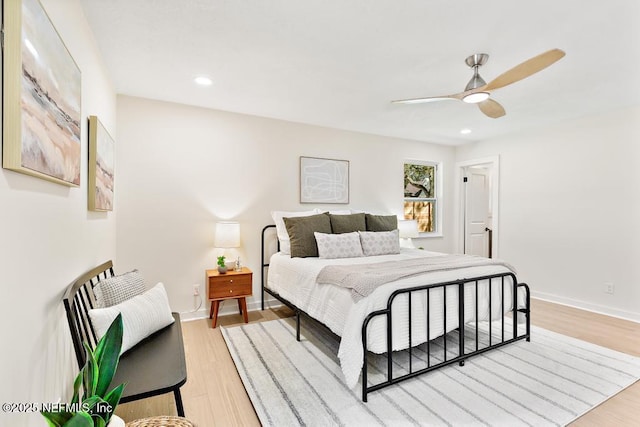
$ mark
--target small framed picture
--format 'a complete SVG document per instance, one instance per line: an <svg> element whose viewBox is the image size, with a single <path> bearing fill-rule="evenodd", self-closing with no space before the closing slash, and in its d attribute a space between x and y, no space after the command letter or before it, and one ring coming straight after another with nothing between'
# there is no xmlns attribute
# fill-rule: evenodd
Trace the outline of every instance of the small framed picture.
<svg viewBox="0 0 640 427"><path fill-rule="evenodd" d="M89 173L88 196L88 209L95 211L112 211L114 198L114 157L115 145L114 141L96 116L89 116Z"/></svg>

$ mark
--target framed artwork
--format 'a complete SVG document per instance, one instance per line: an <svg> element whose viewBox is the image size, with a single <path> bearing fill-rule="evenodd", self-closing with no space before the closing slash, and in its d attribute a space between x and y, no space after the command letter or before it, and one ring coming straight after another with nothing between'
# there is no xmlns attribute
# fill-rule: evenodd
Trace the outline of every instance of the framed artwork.
<svg viewBox="0 0 640 427"><path fill-rule="evenodd" d="M309 203L349 204L349 161L345 160L340 160L308 157L300 156L300 203Z"/></svg>
<svg viewBox="0 0 640 427"><path fill-rule="evenodd" d="M95 211L113 211L114 189L114 170L115 142L96 116L89 116L89 158L88 209Z"/></svg>
<svg viewBox="0 0 640 427"><path fill-rule="evenodd" d="M80 186L81 142L81 72L38 0L3 1L4 28L3 121L3 167L12 170L70 186Z"/></svg>

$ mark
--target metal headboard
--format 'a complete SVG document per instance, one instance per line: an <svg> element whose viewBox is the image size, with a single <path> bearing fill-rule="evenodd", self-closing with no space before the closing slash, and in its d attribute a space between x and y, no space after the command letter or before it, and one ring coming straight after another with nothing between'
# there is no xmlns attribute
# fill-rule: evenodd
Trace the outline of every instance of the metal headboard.
<svg viewBox="0 0 640 427"><path fill-rule="evenodd" d="M271 224L266 226L262 229L261 238L261 309L264 310L264 297L267 268L269 267L269 262L267 257L265 244L267 231L272 228L276 228L275 224ZM277 251L280 252L280 243L277 239Z"/></svg>

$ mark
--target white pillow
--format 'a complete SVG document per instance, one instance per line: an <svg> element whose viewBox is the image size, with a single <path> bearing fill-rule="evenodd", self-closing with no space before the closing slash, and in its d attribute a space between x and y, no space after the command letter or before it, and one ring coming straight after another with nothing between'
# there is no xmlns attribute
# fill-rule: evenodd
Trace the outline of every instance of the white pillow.
<svg viewBox="0 0 640 427"><path fill-rule="evenodd" d="M337 234L331 234L315 232L314 233L318 249L319 258L329 259L344 258L361 257L363 256L363 252L358 233L356 232Z"/></svg>
<svg viewBox="0 0 640 427"><path fill-rule="evenodd" d="M284 254L290 254L290 241L289 237L283 218L288 217L299 217L315 215L322 212L318 209L313 209L315 210L307 211L292 212L282 211L275 211L271 212L272 217L276 226L276 230L278 239L280 243L280 252Z"/></svg>
<svg viewBox="0 0 640 427"><path fill-rule="evenodd" d="M396 254L400 253L399 236L399 232L397 229L392 231L378 232L366 232L358 231L364 255L369 256L391 254Z"/></svg>
<svg viewBox="0 0 640 427"><path fill-rule="evenodd" d="M153 333L173 323L175 319L172 314L165 289L163 283L158 283L155 287L120 304L109 307L89 310L89 315L98 339L105 334L118 313L122 313L123 325L123 337L121 354L131 348L139 342Z"/></svg>

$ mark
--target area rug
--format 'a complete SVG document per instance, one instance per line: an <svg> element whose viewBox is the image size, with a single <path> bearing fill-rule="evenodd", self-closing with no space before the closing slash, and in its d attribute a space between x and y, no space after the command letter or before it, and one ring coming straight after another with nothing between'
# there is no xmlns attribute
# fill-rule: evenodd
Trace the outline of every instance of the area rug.
<svg viewBox="0 0 640 427"><path fill-rule="evenodd" d="M360 386L351 391L344 383L337 358L339 339L324 328L308 321L303 323L301 343L295 340L295 320L290 318L221 329L225 341L256 412L263 426L371 426L375 425L394 426L414 425L435 426L528 426L566 425L599 404L640 379L640 359L532 326L532 342L521 341L469 358L464 366L451 365L404 382L369 394L368 404L361 401ZM375 375L379 362L375 356L368 367ZM456 334L449 334L450 348L455 348ZM442 346L442 341L432 341L431 346Z"/></svg>

